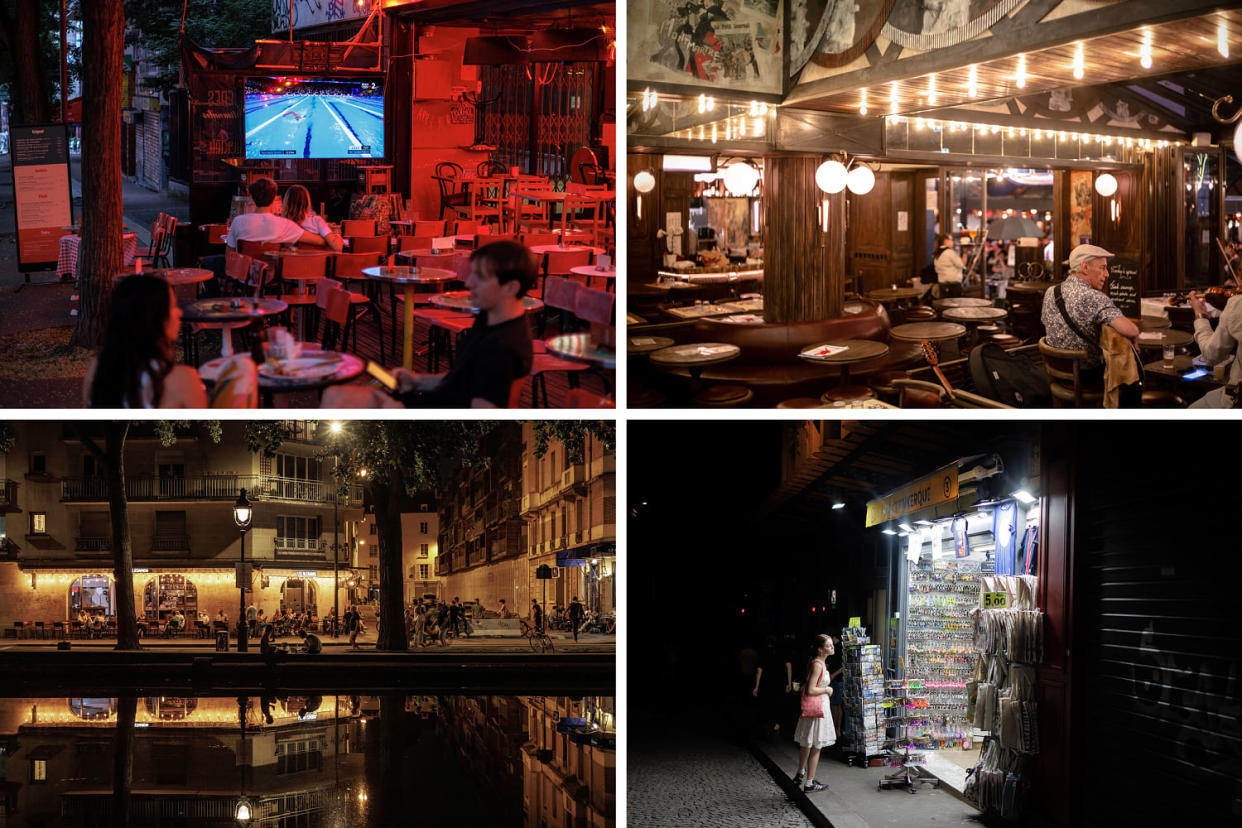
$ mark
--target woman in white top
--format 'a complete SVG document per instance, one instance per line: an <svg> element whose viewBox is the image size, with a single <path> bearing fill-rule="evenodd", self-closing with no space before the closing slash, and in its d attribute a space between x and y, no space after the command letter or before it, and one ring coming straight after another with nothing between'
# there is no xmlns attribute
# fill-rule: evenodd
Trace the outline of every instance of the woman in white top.
<svg viewBox="0 0 1242 828"><path fill-rule="evenodd" d="M87 406L98 408L205 408L207 400L202 380L194 368L176 365L174 361L175 344L180 334L182 312L170 285L157 276L134 274L124 278L113 294L103 348L88 367L85 382Z"/></svg>
<svg viewBox="0 0 1242 828"><path fill-rule="evenodd" d="M963 281L964 263L954 248L953 236L947 234L943 234L938 237L938 248L934 256L934 264L940 289L940 297L961 297L963 293Z"/></svg>
<svg viewBox="0 0 1242 828"><path fill-rule="evenodd" d="M827 703L833 693L825 661L826 657L835 653L831 636L821 634L814 638L814 654L808 664L808 670L802 690L803 695L819 702L819 716L801 716L793 736L800 747L799 768L793 779L796 784L804 783L803 790L807 792L823 791L827 786L815 780L820 751L836 742L836 733Z"/></svg>
<svg viewBox="0 0 1242 828"><path fill-rule="evenodd" d="M282 216L300 225L304 230L321 236L328 247L335 251L342 251L343 245L341 237L335 233L324 219L312 211L309 193L303 185L292 185L284 194Z"/></svg>

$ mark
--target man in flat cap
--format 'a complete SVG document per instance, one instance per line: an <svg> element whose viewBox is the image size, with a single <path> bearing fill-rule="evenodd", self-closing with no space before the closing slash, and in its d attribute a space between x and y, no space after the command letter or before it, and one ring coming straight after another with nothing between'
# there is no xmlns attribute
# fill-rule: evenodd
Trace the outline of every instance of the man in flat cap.
<svg viewBox="0 0 1242 828"><path fill-rule="evenodd" d="M1103 291L1108 278L1108 260L1116 255L1096 245L1082 244L1074 248L1066 262L1070 269L1068 277L1060 284L1045 292L1042 310L1042 320L1046 330L1046 342L1056 348L1087 351L1089 357L1082 367L1089 369L1102 369L1102 357L1099 341L1102 326L1108 325L1127 338L1135 340L1140 332L1137 325L1126 317Z"/></svg>

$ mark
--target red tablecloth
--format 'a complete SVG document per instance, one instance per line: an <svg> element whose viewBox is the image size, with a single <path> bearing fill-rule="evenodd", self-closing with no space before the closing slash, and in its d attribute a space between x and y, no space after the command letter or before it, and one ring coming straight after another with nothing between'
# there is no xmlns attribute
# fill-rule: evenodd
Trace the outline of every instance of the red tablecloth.
<svg viewBox="0 0 1242 828"><path fill-rule="evenodd" d="M80 235L70 235L61 236L60 240L57 270L57 275L77 275L76 267L81 239ZM132 265L136 256L137 246L137 236L131 232L123 235L124 265Z"/></svg>

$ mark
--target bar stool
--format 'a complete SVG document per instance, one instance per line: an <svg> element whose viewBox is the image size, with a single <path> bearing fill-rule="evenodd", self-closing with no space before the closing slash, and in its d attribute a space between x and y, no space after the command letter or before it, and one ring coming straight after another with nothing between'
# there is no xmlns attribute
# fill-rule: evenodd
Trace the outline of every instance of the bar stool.
<svg viewBox="0 0 1242 828"><path fill-rule="evenodd" d="M781 401L775 408L782 409L795 409L818 408L824 407L823 403L820 399L808 397L798 397Z"/></svg>
<svg viewBox="0 0 1242 828"><path fill-rule="evenodd" d="M731 383L719 383L706 386L695 394L694 400L697 404L710 407L735 407L743 405L751 401L754 397L752 390L743 385Z"/></svg>

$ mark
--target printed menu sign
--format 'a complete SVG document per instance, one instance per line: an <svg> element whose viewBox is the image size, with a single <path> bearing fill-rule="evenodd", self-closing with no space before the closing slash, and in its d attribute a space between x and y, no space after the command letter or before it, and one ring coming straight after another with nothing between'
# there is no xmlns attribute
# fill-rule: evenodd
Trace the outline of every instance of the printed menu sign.
<svg viewBox="0 0 1242 828"><path fill-rule="evenodd" d="M15 199L19 270L30 270L39 265L57 262L62 227L73 224L66 126L57 124L13 126L11 130L11 158Z"/></svg>
<svg viewBox="0 0 1242 828"><path fill-rule="evenodd" d="M1126 317L1137 319L1141 317L1141 302L1138 266L1133 260L1116 257L1109 261L1108 295Z"/></svg>

